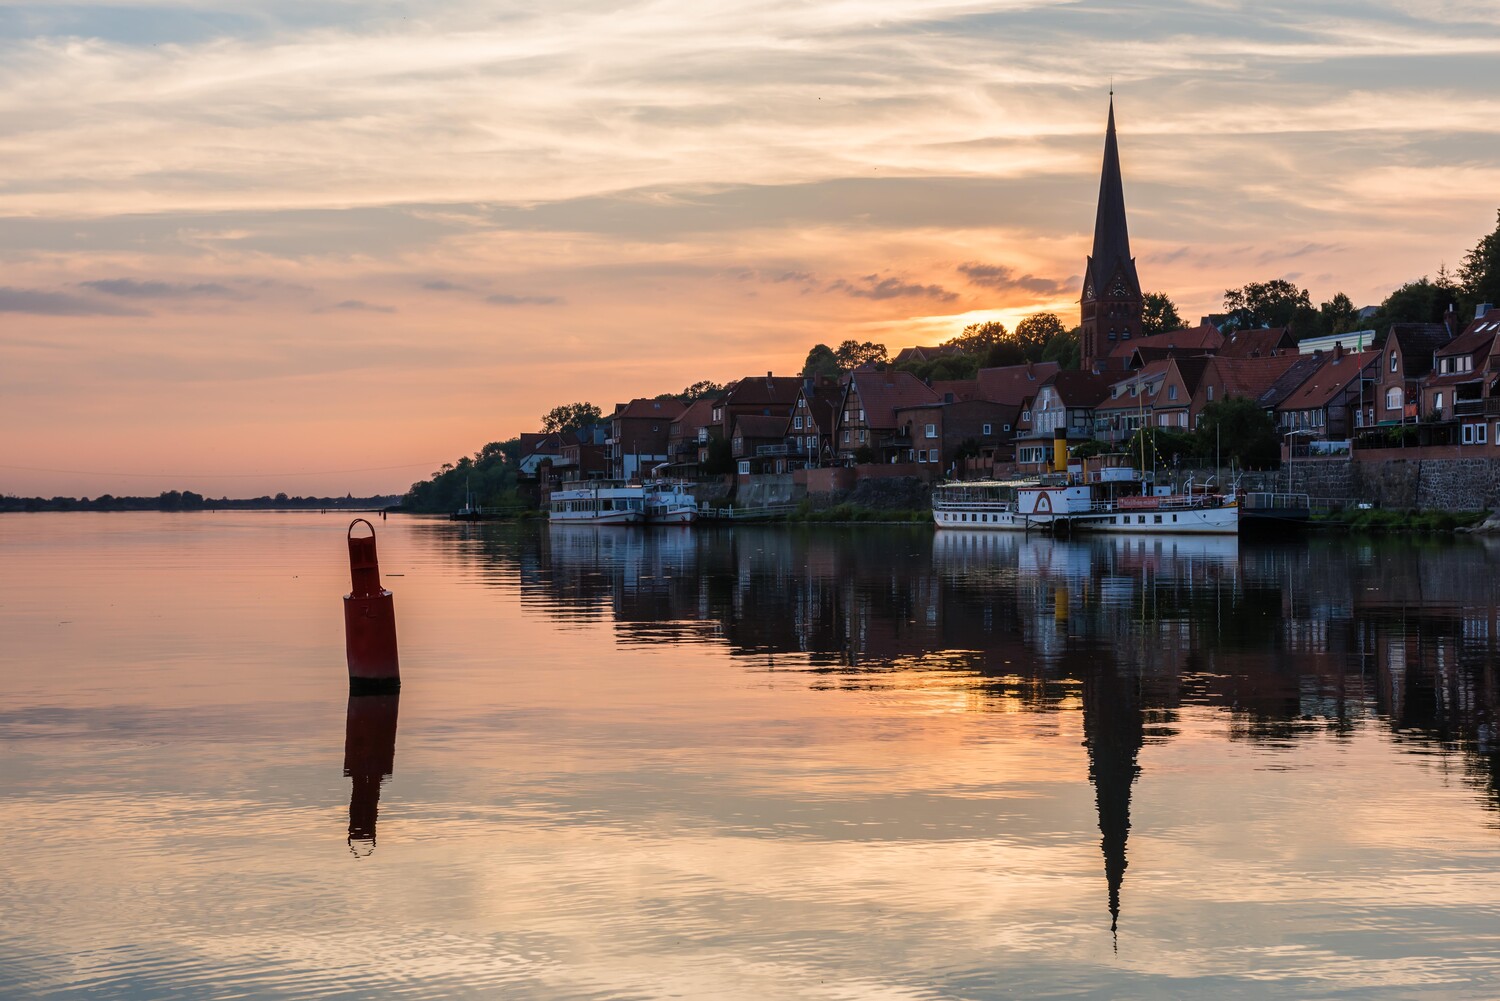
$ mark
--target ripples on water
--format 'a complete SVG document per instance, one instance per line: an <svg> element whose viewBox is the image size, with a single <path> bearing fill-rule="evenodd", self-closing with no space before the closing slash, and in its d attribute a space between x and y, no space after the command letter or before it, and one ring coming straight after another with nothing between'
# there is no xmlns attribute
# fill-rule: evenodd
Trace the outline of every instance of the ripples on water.
<svg viewBox="0 0 1500 1001"><path fill-rule="evenodd" d="M0 653L9 696L1 710L0 996L51 998L540 997L544 998L1498 997L1496 554L1488 545L1330 540L1274 545L1160 537L1069 543L1006 534L778 529L629 531L391 521L378 525L386 582L395 590L406 687L400 698L346 698L338 595L346 589L342 521L310 515L15 515L0 522Z"/></svg>

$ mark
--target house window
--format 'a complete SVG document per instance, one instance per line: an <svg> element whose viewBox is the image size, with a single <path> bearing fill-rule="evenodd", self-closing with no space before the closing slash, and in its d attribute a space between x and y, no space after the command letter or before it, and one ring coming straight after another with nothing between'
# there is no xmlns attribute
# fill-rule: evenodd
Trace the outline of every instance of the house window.
<svg viewBox="0 0 1500 1001"><path fill-rule="evenodd" d="M1008 432L1012 431L1012 426L1009 424L1002 425L1003 431Z"/></svg>
<svg viewBox="0 0 1500 1001"><path fill-rule="evenodd" d="M982 434L986 436L992 435L992 425L987 423L982 425Z"/></svg>
<svg viewBox="0 0 1500 1001"><path fill-rule="evenodd" d="M1108 340L1112 341L1116 340L1116 332L1112 327L1108 333Z"/></svg>
<svg viewBox="0 0 1500 1001"><path fill-rule="evenodd" d="M1443 408L1444 395L1441 391L1435 394L1434 403L1434 410L1440 412Z"/></svg>
<svg viewBox="0 0 1500 1001"><path fill-rule="evenodd" d="M1399 387L1393 387L1387 390L1385 401L1385 408L1388 410L1400 410L1403 405L1403 390Z"/></svg>
<svg viewBox="0 0 1500 1001"><path fill-rule="evenodd" d="M858 439L861 443L865 441L867 432L861 428L858 433Z"/></svg>
<svg viewBox="0 0 1500 1001"><path fill-rule="evenodd" d="M1474 429L1475 425L1467 424L1462 426L1462 443L1466 445L1474 444Z"/></svg>
<svg viewBox="0 0 1500 1001"><path fill-rule="evenodd" d="M1021 421L1029 421L1031 417L1031 414L1029 410L1023 410L1021 414Z"/></svg>
<svg viewBox="0 0 1500 1001"><path fill-rule="evenodd" d="M846 429L843 433L843 441L846 443L850 442L851 438L850 431Z"/></svg>
<svg viewBox="0 0 1500 1001"><path fill-rule="evenodd" d="M803 426L803 417L799 416L794 417L793 426L795 430L802 430Z"/></svg>
<svg viewBox="0 0 1500 1001"><path fill-rule="evenodd" d="M1168 399L1171 401L1175 401L1178 397L1176 384L1168 387Z"/></svg>
<svg viewBox="0 0 1500 1001"><path fill-rule="evenodd" d="M1188 416L1186 412L1179 412L1179 427L1186 428L1188 423Z"/></svg>
<svg viewBox="0 0 1500 1001"><path fill-rule="evenodd" d="M1389 371L1395 373L1398 369L1398 359L1396 350L1392 350L1389 354Z"/></svg>
<svg viewBox="0 0 1500 1001"><path fill-rule="evenodd" d="M749 460L742 460L739 462L738 469L739 473L743 475L748 475L750 472L750 464Z"/></svg>
<svg viewBox="0 0 1500 1001"><path fill-rule="evenodd" d="M861 422L865 420L865 411L861 408L858 412L858 418Z"/></svg>
<svg viewBox="0 0 1500 1001"><path fill-rule="evenodd" d="M937 436L935 423L929 423L925 425L925 437L929 438L929 439L938 437Z"/></svg>
<svg viewBox="0 0 1500 1001"><path fill-rule="evenodd" d="M1212 384L1207 387L1207 401L1211 403L1214 399L1214 388Z"/></svg>
<svg viewBox="0 0 1500 1001"><path fill-rule="evenodd" d="M806 409L806 399L799 397L797 404L798 409Z"/></svg>

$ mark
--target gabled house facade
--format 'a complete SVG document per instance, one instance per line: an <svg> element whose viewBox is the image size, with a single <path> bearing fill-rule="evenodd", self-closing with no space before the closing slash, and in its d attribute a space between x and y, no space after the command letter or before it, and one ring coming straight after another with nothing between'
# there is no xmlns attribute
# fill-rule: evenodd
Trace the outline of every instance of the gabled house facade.
<svg viewBox="0 0 1500 1001"><path fill-rule="evenodd" d="M887 463L900 461L913 446L909 427L904 428L897 419L896 410L920 404L942 402L937 393L910 372L889 369L884 371L857 369L848 376L835 427L835 448L844 464L853 464L863 449L868 449L875 462Z"/></svg>
<svg viewBox="0 0 1500 1001"><path fill-rule="evenodd" d="M796 457L801 466L823 466L833 461L835 454L835 432L845 387L839 379L826 376L805 379L793 406L792 413L787 422L785 437L789 455Z"/></svg>
<svg viewBox="0 0 1500 1001"><path fill-rule="evenodd" d="M642 478L658 465L670 462L668 447L672 424L687 407L679 400L638 398L625 404L618 404L610 419L611 431L607 444L611 479L633 480Z"/></svg>
<svg viewBox="0 0 1500 1001"><path fill-rule="evenodd" d="M1474 320L1460 335L1434 352L1432 369L1424 381L1422 390L1423 414L1435 422L1454 422L1464 426L1462 444L1477 444L1476 435L1482 433L1486 442L1489 437L1484 424L1500 416L1500 402L1493 406L1489 401L1500 396L1496 381L1500 379L1500 357L1496 357L1493 349L1500 332L1500 310L1492 309Z"/></svg>
<svg viewBox="0 0 1500 1001"><path fill-rule="evenodd" d="M930 467L931 475L956 475L961 459L972 457L980 467L993 467L994 463L1012 461L1014 453L1014 424L1019 411L1018 406L973 399L966 400L946 399L942 402L903 407L896 411L898 425L907 430L912 444L903 460Z"/></svg>
<svg viewBox="0 0 1500 1001"><path fill-rule="evenodd" d="M1373 420L1365 422L1367 426L1415 423L1421 419L1421 384L1432 372L1436 353L1452 340L1451 332L1445 324L1395 323L1389 328L1381 349L1383 355L1372 401Z"/></svg>

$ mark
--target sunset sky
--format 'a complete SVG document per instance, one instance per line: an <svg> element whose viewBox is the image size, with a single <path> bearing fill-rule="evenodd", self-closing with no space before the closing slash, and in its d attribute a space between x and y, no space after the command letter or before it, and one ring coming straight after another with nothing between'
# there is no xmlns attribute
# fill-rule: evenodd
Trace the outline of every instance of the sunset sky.
<svg viewBox="0 0 1500 1001"><path fill-rule="evenodd" d="M0 493L149 494L171 487L218 495L398 492L449 460L527 429L557 402L614 402L758 372L795 373L812 344L854 337L899 346L945 339L973 320L1052 309L1072 326L1093 217L1109 85L1113 80L1133 243L1144 288L1169 293L1190 322L1219 305L1224 287L1284 276L1325 300L1341 289L1361 305L1461 257L1494 224L1500 200L1500 35L1491 1L1397 0L1050 2L621 0L548 4L449 0L139 0L0 4Z"/></svg>

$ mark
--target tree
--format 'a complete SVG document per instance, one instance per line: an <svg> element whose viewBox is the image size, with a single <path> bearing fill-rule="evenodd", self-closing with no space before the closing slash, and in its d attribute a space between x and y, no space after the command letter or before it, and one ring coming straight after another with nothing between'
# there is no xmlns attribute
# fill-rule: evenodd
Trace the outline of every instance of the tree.
<svg viewBox="0 0 1500 1001"><path fill-rule="evenodd" d="M819 343L810 350L800 374L805 379L824 377L834 377L841 373L839 362L833 350L826 345Z"/></svg>
<svg viewBox="0 0 1500 1001"><path fill-rule="evenodd" d="M1252 400L1241 397L1231 397L1205 405L1197 432L1197 450L1200 455L1211 456L1217 453L1224 462L1234 461L1242 467L1267 467L1276 464L1279 458L1280 440L1276 426L1271 417Z"/></svg>
<svg viewBox="0 0 1500 1001"><path fill-rule="evenodd" d="M1465 257L1458 275L1469 305L1483 303L1500 304L1500 213L1497 213L1497 226L1495 230L1483 237Z"/></svg>
<svg viewBox="0 0 1500 1001"><path fill-rule="evenodd" d="M1076 327L1071 330L1058 334L1049 340L1042 353L1042 361L1056 361L1063 370L1077 370L1080 364L1080 329Z"/></svg>
<svg viewBox="0 0 1500 1001"><path fill-rule="evenodd" d="M834 353L841 370L847 372L867 363L881 364L888 360L887 346L874 342L860 342L850 339L841 343Z"/></svg>
<svg viewBox="0 0 1500 1001"><path fill-rule="evenodd" d="M985 357L983 367L989 368L1004 367L1024 364L1027 359L1019 344L1013 340L1006 340L992 346Z"/></svg>
<svg viewBox="0 0 1500 1001"><path fill-rule="evenodd" d="M580 402L556 406L541 418L541 430L548 434L569 432L599 422L602 418L602 411L594 404Z"/></svg>
<svg viewBox="0 0 1500 1001"><path fill-rule="evenodd" d="M690 403L705 397L714 396L722 393L725 387L721 384L708 380L700 380L689 385L677 396L685 402Z"/></svg>
<svg viewBox="0 0 1500 1001"><path fill-rule="evenodd" d="M946 346L952 346L966 354L983 357L996 345L1012 339L1005 325L997 321L985 321L980 323L970 324L958 335L943 344Z"/></svg>
<svg viewBox="0 0 1500 1001"><path fill-rule="evenodd" d="M1183 323L1175 305L1165 293L1152 292L1144 294L1141 330L1144 336L1168 331L1182 329Z"/></svg>
<svg viewBox="0 0 1500 1001"><path fill-rule="evenodd" d="M1269 281L1248 283L1239 289L1227 289L1224 294L1224 307L1230 315L1229 324L1232 329L1243 329L1273 327L1294 328L1294 336L1301 337L1305 333L1310 334L1316 322L1316 312L1312 306L1309 292L1282 278Z"/></svg>
<svg viewBox="0 0 1500 1001"><path fill-rule="evenodd" d="M1064 332L1064 327L1056 315L1050 312L1039 312L1030 315L1019 322L1014 333L1014 337L1027 361L1041 360L1043 352L1048 342L1054 337Z"/></svg>
<svg viewBox="0 0 1500 1001"><path fill-rule="evenodd" d="M1431 280L1426 276L1398 287L1382 302L1378 311L1368 322L1377 330L1383 330L1391 324L1400 322L1431 323L1441 322L1450 305L1456 306L1466 295L1465 291L1455 284L1446 269L1440 269L1436 280Z"/></svg>
<svg viewBox="0 0 1500 1001"><path fill-rule="evenodd" d="M1319 333L1326 335L1340 334L1361 328L1358 310L1351 299L1344 292L1338 292L1327 302L1321 303L1319 309Z"/></svg>

